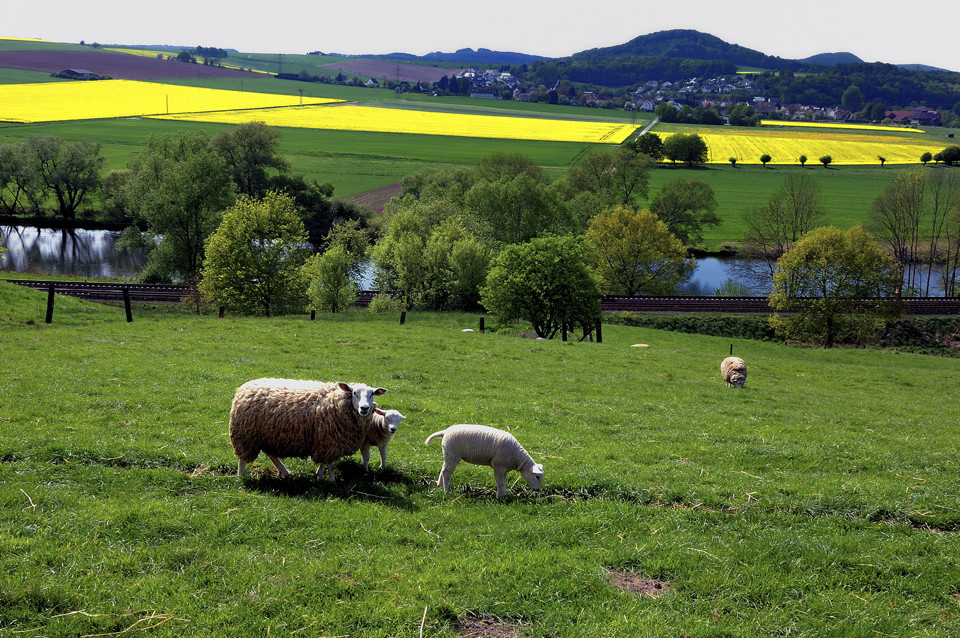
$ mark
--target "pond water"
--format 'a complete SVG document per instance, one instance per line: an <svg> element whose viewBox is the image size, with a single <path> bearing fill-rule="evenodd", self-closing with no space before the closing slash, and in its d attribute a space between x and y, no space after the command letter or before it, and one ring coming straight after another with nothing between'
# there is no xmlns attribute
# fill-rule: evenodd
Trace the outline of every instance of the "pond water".
<svg viewBox="0 0 960 638"><path fill-rule="evenodd" d="M84 277L135 278L146 261L146 250L118 251L114 246L121 233L113 231L80 229L68 230L15 226L0 226L0 232L9 251L0 255L0 269L26 273L71 275ZM684 294L710 296L729 279L737 279L735 270L738 259L706 257L697 259L697 268L690 280L683 288ZM361 289L369 289L373 283L373 268L369 264L364 270L359 283ZM934 269L931 295L943 295L939 282L939 272ZM752 294L766 294L767 291L757 291Z"/></svg>
<svg viewBox="0 0 960 638"><path fill-rule="evenodd" d="M0 255L0 269L26 273L72 275L91 278L96 277L135 278L146 261L146 250L119 251L114 248L120 233L112 231L80 229L56 229L16 226L1 226L0 233L4 239L7 252Z"/></svg>

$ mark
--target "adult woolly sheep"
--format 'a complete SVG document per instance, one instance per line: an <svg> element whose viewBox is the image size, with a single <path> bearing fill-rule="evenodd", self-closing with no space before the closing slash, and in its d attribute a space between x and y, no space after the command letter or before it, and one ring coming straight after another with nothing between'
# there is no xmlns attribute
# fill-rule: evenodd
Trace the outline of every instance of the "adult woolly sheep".
<svg viewBox="0 0 960 638"><path fill-rule="evenodd" d="M746 381L747 375L747 370L745 362L741 358L732 356L724 359L720 366L721 374L728 387L742 388Z"/></svg>
<svg viewBox="0 0 960 638"><path fill-rule="evenodd" d="M384 410L377 408L369 424L366 435L360 449L365 471L369 471L369 462L370 450L373 445L379 449L381 461L381 468L385 467L387 444L396 432L400 423L405 417L397 410Z"/></svg>
<svg viewBox="0 0 960 638"><path fill-rule="evenodd" d="M334 482L334 464L340 457L352 455L360 449L376 406L373 397L388 392L385 388L373 388L364 384L332 383L303 380L262 378L250 381L239 387L233 400L230 416L229 435L238 459L238 476L245 476L246 464L252 462L262 450L284 478L291 475L279 457L310 457L318 465L317 476L329 473L329 481Z"/></svg>
<svg viewBox="0 0 960 638"><path fill-rule="evenodd" d="M543 466L535 462L512 434L489 426L465 424L458 424L432 434L424 441L427 446L433 438L441 437L444 462L437 483L438 487L450 492L450 478L460 460L479 465L489 465L493 468L497 489L497 498L502 496L506 493L505 482L507 473L512 470L519 471L532 490L540 490L543 476Z"/></svg>

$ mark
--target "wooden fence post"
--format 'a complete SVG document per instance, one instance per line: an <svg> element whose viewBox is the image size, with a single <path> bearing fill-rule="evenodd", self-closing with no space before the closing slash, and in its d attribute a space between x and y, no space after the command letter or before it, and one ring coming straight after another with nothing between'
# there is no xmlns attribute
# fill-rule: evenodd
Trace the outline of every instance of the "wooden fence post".
<svg viewBox="0 0 960 638"><path fill-rule="evenodd" d="M314 322L315 318L316 313L315 309L311 309L310 316L310 320Z"/></svg>
<svg viewBox="0 0 960 638"><path fill-rule="evenodd" d="M221 307L220 305L218 313L218 318L222 318L221 319L224 317L225 309L222 305Z"/></svg>
<svg viewBox="0 0 960 638"><path fill-rule="evenodd" d="M406 311L401 311L399 323L400 325L404 325L405 323L406 315Z"/></svg>
<svg viewBox="0 0 960 638"><path fill-rule="evenodd" d="M48 292L47 307L46 312L45 323L49 324L52 323L53 314L54 306L54 285L55 284L51 283L48 288Z"/></svg>
<svg viewBox="0 0 960 638"><path fill-rule="evenodd" d="M598 321L596 325L596 340L597 344L602 343L602 322Z"/></svg>
<svg viewBox="0 0 960 638"><path fill-rule="evenodd" d="M567 341L567 324L564 322L562 325L562 341L565 342Z"/></svg>
<svg viewBox="0 0 960 638"><path fill-rule="evenodd" d="M126 317L126 321L129 323L133 321L132 311L129 290L126 286L122 288L122 293Z"/></svg>
<svg viewBox="0 0 960 638"><path fill-rule="evenodd" d="M480 333L484 333L485 325L485 318L482 316L480 316L479 321L479 331Z"/></svg>

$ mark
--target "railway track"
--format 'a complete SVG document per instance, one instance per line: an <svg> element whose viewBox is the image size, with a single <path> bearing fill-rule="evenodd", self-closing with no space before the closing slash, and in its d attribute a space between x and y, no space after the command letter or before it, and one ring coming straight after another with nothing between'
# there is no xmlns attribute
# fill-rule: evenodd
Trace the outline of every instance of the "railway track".
<svg viewBox="0 0 960 638"><path fill-rule="evenodd" d="M607 296L600 300L604 311L678 313L766 314L770 312L766 297L689 297L671 296L625 297ZM150 303L179 302L192 293L190 287L185 285L131 284L9 279L5 281L40 290L48 290L52 283L55 293L69 295L97 302L122 301L123 290L127 289L132 303ZM946 316L960 314L960 298L928 297L905 299L907 315ZM376 291L360 291L355 306L366 307L375 295Z"/></svg>

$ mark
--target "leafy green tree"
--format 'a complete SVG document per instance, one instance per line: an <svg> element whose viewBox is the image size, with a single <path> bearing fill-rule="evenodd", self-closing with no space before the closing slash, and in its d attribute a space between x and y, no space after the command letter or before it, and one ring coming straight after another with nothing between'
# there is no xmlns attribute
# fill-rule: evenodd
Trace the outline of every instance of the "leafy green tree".
<svg viewBox="0 0 960 638"><path fill-rule="evenodd" d="M798 158L798 162L800 163L801 167L805 166L805 164L808 158L805 155L801 154Z"/></svg>
<svg viewBox="0 0 960 638"><path fill-rule="evenodd" d="M611 153L597 153L589 155L581 162L571 167L565 180L574 191L582 191L594 193L604 201L612 205L618 204L629 205L637 198L647 198L650 171L654 168L654 162L648 155L635 152L632 148L623 147Z"/></svg>
<svg viewBox="0 0 960 638"><path fill-rule="evenodd" d="M841 97L841 102L842 106L854 112L859 112L864 106L865 100L864 95L860 88L855 84L851 84L843 93Z"/></svg>
<svg viewBox="0 0 960 638"><path fill-rule="evenodd" d="M223 215L223 219L207 243L199 289L207 300L219 306L246 313L262 312L267 316L296 311L302 308L306 288L302 268L310 252L305 227L297 212L293 199L286 195L270 191L261 199L256 200L243 196Z"/></svg>
<svg viewBox="0 0 960 638"><path fill-rule="evenodd" d="M269 186L267 169L273 168L281 173L289 169L289 162L277 153L280 142L280 134L277 129L269 127L264 122L248 122L226 131L216 134L210 142L214 150L223 157L235 185L237 193L255 198L263 196Z"/></svg>
<svg viewBox="0 0 960 638"><path fill-rule="evenodd" d="M563 232L567 224L564 205L557 197L557 192L526 174L522 173L512 178L505 177L495 182L482 181L477 183L465 194L464 201L465 208L470 211L489 228L497 241L504 243L520 243L546 232Z"/></svg>
<svg viewBox="0 0 960 638"><path fill-rule="evenodd" d="M620 206L603 211L591 219L584 239L592 251L592 262L603 283L604 290L610 294L629 296L640 294L673 294L677 292L678 286L688 280L695 267L695 260L687 258L687 251L683 243L671 234L667 226L648 210L635 210L628 207Z"/></svg>
<svg viewBox="0 0 960 638"><path fill-rule="evenodd" d="M704 181L697 179L688 179L680 177L664 184L651 202L650 211L657 216L677 239L687 246L695 245L701 242L703 228L707 226L717 226L722 222L715 212L718 205L712 188Z"/></svg>
<svg viewBox="0 0 960 638"><path fill-rule="evenodd" d="M772 161L772 157L768 154L767 155L766 153L761 155L759 159L765 168L766 164Z"/></svg>
<svg viewBox="0 0 960 638"><path fill-rule="evenodd" d="M476 167L477 176L482 181L495 182L505 178L512 179L522 174L526 175L535 181L545 184L549 182L545 171L539 166L533 163L529 157L518 153L503 153L497 152L483 159Z"/></svg>
<svg viewBox="0 0 960 638"><path fill-rule="evenodd" d="M324 251L328 251L336 247L342 248L351 262L349 269L350 274L354 279L359 278L367 252L370 246L370 237L366 229L356 220L340 220L335 222L323 240Z"/></svg>
<svg viewBox="0 0 960 638"><path fill-rule="evenodd" d="M351 269L355 263L353 258L342 245L336 245L324 252L311 256L304 265L302 275L307 284L306 294L309 310L335 313L347 309L357 298L357 287L351 277Z"/></svg>
<svg viewBox="0 0 960 638"><path fill-rule="evenodd" d="M537 237L526 243L507 246L495 259L481 293L481 303L500 320L506 322L517 320L528 322L539 337L552 338L565 326L581 328L585 336L591 334L602 314L599 286L596 277L587 265L586 251L583 242L571 236Z"/></svg>
<svg viewBox="0 0 960 638"><path fill-rule="evenodd" d="M133 172L127 169L110 171L104 176L101 186L101 204L105 219L112 222L133 223L136 207L135 203L131 201L129 185L133 179Z"/></svg>
<svg viewBox="0 0 960 638"><path fill-rule="evenodd" d="M709 150L703 138L696 134L673 134L664 141L664 156L675 164L678 160L686 163L688 167L706 163L709 156Z"/></svg>
<svg viewBox="0 0 960 638"><path fill-rule="evenodd" d="M920 156L920 161L925 165L932 160L933 156L930 152L925 152Z"/></svg>
<svg viewBox="0 0 960 638"><path fill-rule="evenodd" d="M673 104L669 102L661 102L656 105L654 112L656 116L661 122L670 123L680 121L679 112Z"/></svg>
<svg viewBox="0 0 960 638"><path fill-rule="evenodd" d="M949 166L960 163L960 146L953 145L945 148L938 154L942 162Z"/></svg>
<svg viewBox="0 0 960 638"><path fill-rule="evenodd" d="M129 201L135 203L137 216L148 224L149 230L161 238L159 245L150 255L142 277L149 280L194 280L203 263L205 241L220 223L222 211L234 202L233 187L224 161L210 146L206 133L188 133L181 131L176 133L150 136L141 152L128 163L133 176L129 184Z"/></svg>
<svg viewBox="0 0 960 638"><path fill-rule="evenodd" d="M442 168L426 167L404 177L401 182L401 195L411 195L415 198L425 200L442 198L460 202L464 195L478 180L478 171L465 167Z"/></svg>
<svg viewBox="0 0 960 638"><path fill-rule="evenodd" d="M760 122L760 117L755 111L753 107L745 103L740 103L732 107L727 113L728 123L733 126L755 126Z"/></svg>
<svg viewBox="0 0 960 638"><path fill-rule="evenodd" d="M661 137L655 133L648 132L634 139L627 142L627 144L634 152L646 155L656 162L660 161L664 158L663 147L663 141Z"/></svg>
<svg viewBox="0 0 960 638"><path fill-rule="evenodd" d="M87 194L99 188L101 181L101 169L104 161L100 153L100 143L82 139L67 144L58 136L34 136L26 138L22 157L47 195L51 195L56 199L58 207L57 214L64 219L70 220L74 219Z"/></svg>
<svg viewBox="0 0 960 638"><path fill-rule="evenodd" d="M834 346L840 336L851 335L857 344L866 345L876 338L888 318L901 311L896 297L901 281L895 261L857 224L846 232L833 227L821 227L806 234L785 254L778 260L773 289L769 298L774 313L770 320L775 330L787 339L816 343L827 348ZM864 304L863 299L873 300Z"/></svg>
<svg viewBox="0 0 960 638"><path fill-rule="evenodd" d="M26 141L15 144L8 144L0 146L0 212L11 215L30 212L38 210L43 197L43 187L26 153Z"/></svg>
<svg viewBox="0 0 960 638"><path fill-rule="evenodd" d="M826 168L831 164L833 160L831 156L829 155L824 155L819 158L819 160L823 165Z"/></svg>

